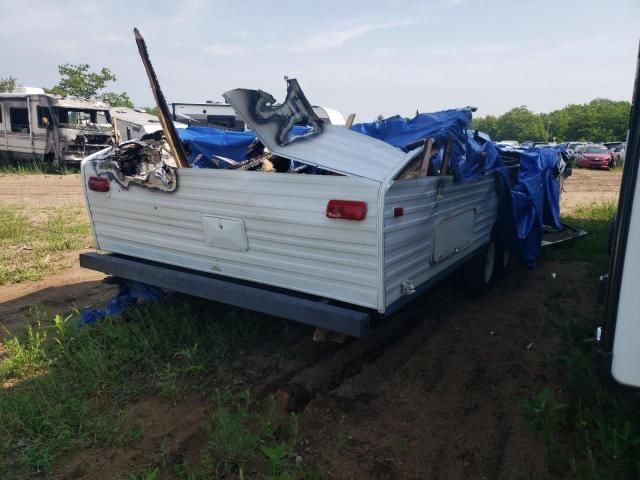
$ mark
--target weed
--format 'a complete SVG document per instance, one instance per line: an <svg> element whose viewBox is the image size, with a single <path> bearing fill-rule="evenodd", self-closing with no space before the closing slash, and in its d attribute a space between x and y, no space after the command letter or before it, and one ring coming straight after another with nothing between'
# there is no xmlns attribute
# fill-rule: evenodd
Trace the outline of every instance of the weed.
<svg viewBox="0 0 640 480"><path fill-rule="evenodd" d="M130 474L127 476L127 480L156 480L158 477L160 473L160 468L156 467L141 475L138 475Z"/></svg>
<svg viewBox="0 0 640 480"><path fill-rule="evenodd" d="M550 389L546 387L522 404L522 411L525 419L530 426L543 434L545 444L547 448L550 469L554 469L558 461L558 440L555 431L559 418L559 411L567 407L565 405L556 403L552 400Z"/></svg>

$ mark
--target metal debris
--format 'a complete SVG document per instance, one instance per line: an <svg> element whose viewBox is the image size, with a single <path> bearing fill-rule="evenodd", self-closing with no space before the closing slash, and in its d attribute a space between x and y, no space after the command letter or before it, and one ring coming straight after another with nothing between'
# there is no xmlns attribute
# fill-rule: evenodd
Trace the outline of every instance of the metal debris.
<svg viewBox="0 0 640 480"><path fill-rule="evenodd" d="M145 140L133 140L112 148L96 160L95 167L97 175L105 175L116 181L122 188L129 189L130 183L166 192L174 192L177 187L176 162L167 149L166 143L162 140L152 139Z"/></svg>

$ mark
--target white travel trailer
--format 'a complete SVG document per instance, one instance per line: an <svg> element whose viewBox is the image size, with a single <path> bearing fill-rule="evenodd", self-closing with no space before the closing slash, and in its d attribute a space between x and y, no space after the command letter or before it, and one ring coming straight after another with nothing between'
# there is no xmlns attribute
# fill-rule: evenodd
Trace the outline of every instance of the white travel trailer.
<svg viewBox="0 0 640 480"><path fill-rule="evenodd" d="M228 103L216 102L209 101L206 103L172 103L171 106L173 120L193 125L200 126L239 131L243 131L247 128L245 121L237 114L232 105ZM327 107L315 106L311 106L318 117L334 125L345 126L345 118L339 111Z"/></svg>
<svg viewBox="0 0 640 480"><path fill-rule="evenodd" d="M68 163L79 162L86 156L113 144L113 127L110 123L110 116L107 104L99 101L45 94L43 90L38 88L18 87L11 93L0 93L0 152L4 152L13 160L34 160L38 159Z"/></svg>
<svg viewBox="0 0 640 480"><path fill-rule="evenodd" d="M162 130L162 126L158 117L154 115L145 112L144 110L121 107L111 108L110 113L118 132L121 141L126 141L140 138L147 134L153 133L159 130ZM186 124L178 122L174 122L175 128L186 128Z"/></svg>
<svg viewBox="0 0 640 480"><path fill-rule="evenodd" d="M436 176L423 166L415 175L406 175L407 167L430 161L430 143L407 153L380 140L319 120L290 85L287 101L269 109L267 117L257 120L250 102L263 91L231 90L225 96L273 155L317 168L326 174L290 174L234 169L169 168L170 161L161 146L132 158L128 152L146 151L138 141L92 155L82 162L81 177L97 248L112 255L83 254L81 265L126 278L134 279L355 335L365 332L372 317L391 313L457 266L476 258L470 268L481 284L489 284L499 268L500 253L492 235L496 221L498 201L493 176L457 185L445 166ZM303 116L322 131L292 141L288 135ZM144 159L155 157L167 161L156 169Z"/></svg>

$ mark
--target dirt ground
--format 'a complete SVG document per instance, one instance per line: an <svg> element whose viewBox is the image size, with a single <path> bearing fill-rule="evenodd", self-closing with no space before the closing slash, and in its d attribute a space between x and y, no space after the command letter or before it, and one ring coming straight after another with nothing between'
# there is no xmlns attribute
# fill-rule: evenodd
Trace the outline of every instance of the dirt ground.
<svg viewBox="0 0 640 480"><path fill-rule="evenodd" d="M312 343L309 330L289 345L271 345L272 350L248 353L231 369L235 384L247 386L257 398L274 394L281 410L298 412L302 437L299 454L305 464L330 465L335 478L374 479L490 479L543 478L547 477L546 450L540 436L523 423L519 402L548 385L559 391L557 373L552 363L559 348L558 334L549 328L548 313L551 302L565 302L579 316L592 317L598 310L593 289L577 288L589 274L584 263L543 260L536 271L515 267L489 294L471 301L445 281L388 322L373 330L367 337L341 345ZM197 457L205 437L202 423L207 413L203 401L190 396L176 404L154 398L142 399L131 408L145 426L145 440L126 450L80 452L64 465L55 478L111 478L125 474L129 465L151 463L161 445L174 461ZM71 306L101 306L113 293L113 287L101 284L102 275L74 266L43 280L0 287L0 324L12 330L29 318L29 306L38 303L56 313L64 313ZM0 175L0 203L76 205L83 203L78 176L22 176ZM621 175L617 172L594 172L577 169L565 185L562 209L617 198ZM559 291L560 282L578 293L565 297L548 293ZM270 359L279 352L285 358L274 367Z"/></svg>
<svg viewBox="0 0 640 480"><path fill-rule="evenodd" d="M571 177L564 183L564 191L561 197L561 211L566 212L574 210L576 206L613 201L617 201L619 193L621 180L621 171L604 171L581 169L575 168Z"/></svg>

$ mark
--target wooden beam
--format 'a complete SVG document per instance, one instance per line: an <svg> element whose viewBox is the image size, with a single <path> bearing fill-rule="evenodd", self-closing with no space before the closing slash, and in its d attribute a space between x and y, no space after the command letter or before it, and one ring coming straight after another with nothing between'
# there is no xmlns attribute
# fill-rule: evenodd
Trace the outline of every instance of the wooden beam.
<svg viewBox="0 0 640 480"><path fill-rule="evenodd" d="M190 167L180 139L170 114L166 100L160 88L158 80L150 60L147 48L146 43L137 28L134 28L134 33L139 52L146 71L155 100L159 110L159 118L161 123L165 138L168 144L170 152L176 161L176 165L180 168L188 168Z"/></svg>
<svg viewBox="0 0 640 480"><path fill-rule="evenodd" d="M346 120L345 127L350 130L354 122L356 115L355 113L350 113L352 114L349 114Z"/></svg>
<svg viewBox="0 0 640 480"><path fill-rule="evenodd" d="M428 175L428 170L432 154L433 140L431 137L426 142L419 172L418 176L423 177Z"/></svg>
<svg viewBox="0 0 640 480"><path fill-rule="evenodd" d="M440 173L440 175L446 175L447 170L448 170L450 154L452 146L452 139L448 139L446 145L444 154L443 158L442 167Z"/></svg>

